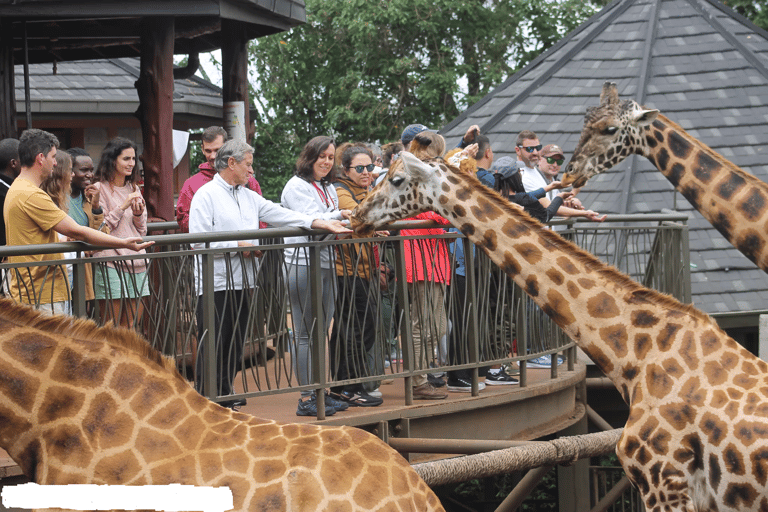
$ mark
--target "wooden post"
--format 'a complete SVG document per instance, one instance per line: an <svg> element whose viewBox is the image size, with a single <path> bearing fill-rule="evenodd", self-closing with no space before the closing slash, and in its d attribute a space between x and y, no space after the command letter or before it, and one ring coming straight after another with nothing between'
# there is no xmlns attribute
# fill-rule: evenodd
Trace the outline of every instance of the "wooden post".
<svg viewBox="0 0 768 512"><path fill-rule="evenodd" d="M3 105L0 109L0 140L7 138L17 138L15 91L13 47L12 26L11 20L6 17L0 19L0 105Z"/></svg>
<svg viewBox="0 0 768 512"><path fill-rule="evenodd" d="M247 77L248 56L247 51L248 40L243 23L236 20L222 19L222 34L227 34L222 39L222 67L224 114L223 125L227 130L230 136L240 138L250 143L248 132L250 124L249 115L249 108L250 104ZM238 110L238 105L242 105L242 110ZM232 122L235 114L238 118Z"/></svg>
<svg viewBox="0 0 768 512"><path fill-rule="evenodd" d="M166 220L174 220L173 157L172 132L173 128L173 86L174 17L148 17L143 19L142 26L140 75L136 83L140 101L139 108L136 114L141 123L143 142L143 153L141 157L144 171L144 195L148 209L148 215L152 218Z"/></svg>

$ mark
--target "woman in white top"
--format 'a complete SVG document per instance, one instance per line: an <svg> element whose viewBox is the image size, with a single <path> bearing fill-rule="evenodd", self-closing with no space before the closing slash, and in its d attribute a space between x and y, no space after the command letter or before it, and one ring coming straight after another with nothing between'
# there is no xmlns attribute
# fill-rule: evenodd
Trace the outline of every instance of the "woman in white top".
<svg viewBox="0 0 768 512"><path fill-rule="evenodd" d="M316 319L313 315L309 279L309 252L306 246L310 236L285 238L285 242L296 246L286 248L284 253L288 272L288 286L292 319L294 325L292 355L294 372L300 385L306 385L312 383L310 338L313 326L316 322L320 332L327 336L329 324L334 312L335 258L332 246L322 249L320 255L320 271L322 287L321 316ZM318 136L309 141L303 149L296 163L295 174L286 184L281 194L281 205L286 208L304 213L312 217L327 220L337 220L348 219L351 212L347 210L339 210L337 193L333 185L335 144L330 137ZM297 416L313 416L317 414L316 396L308 391L301 393L307 399L298 401ZM327 396L326 401L326 415L345 409L347 405Z"/></svg>

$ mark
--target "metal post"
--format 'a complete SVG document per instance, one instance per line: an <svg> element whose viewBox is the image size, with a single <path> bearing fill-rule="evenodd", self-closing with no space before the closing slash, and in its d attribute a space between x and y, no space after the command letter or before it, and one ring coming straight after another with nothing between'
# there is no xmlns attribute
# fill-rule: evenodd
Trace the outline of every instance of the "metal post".
<svg viewBox="0 0 768 512"><path fill-rule="evenodd" d="M204 335L203 340L198 340L198 344L203 343L205 348L201 356L198 352L198 357L202 357L202 369L203 395L212 400L218 396L217 384L218 356L216 349L216 320L214 300L214 254L206 253L201 256L202 260L201 270L202 274L203 293L197 299L203 301L203 317ZM206 249L210 249L210 244L206 244Z"/></svg>
<svg viewBox="0 0 768 512"><path fill-rule="evenodd" d="M24 63L23 67L24 71L25 112L26 116L26 129L32 128L31 103L30 83L29 76L29 65L27 24L26 20L22 21L23 35L23 41Z"/></svg>
<svg viewBox="0 0 768 512"><path fill-rule="evenodd" d="M515 511L522 504L525 499L544 477L554 466L545 466L529 470L525 476L499 506L495 512L508 512Z"/></svg>
<svg viewBox="0 0 768 512"><path fill-rule="evenodd" d="M394 255L396 263L396 291L398 304L401 308L399 316L402 320L400 326L400 339L403 358L403 368L408 374L404 380L405 404L412 405L413 401L412 385L413 379L410 373L415 369L415 357L411 325L409 301L407 286L407 280L405 264L405 253L403 240L397 240L394 246Z"/></svg>
<svg viewBox="0 0 768 512"><path fill-rule="evenodd" d="M476 364L472 369L472 389L471 396L479 396L479 374L477 364L480 360L477 303L478 305L477 282L475 278L475 259L474 246L469 239L465 237L461 241L464 245L465 268L466 294L469 298L466 302L468 315L466 332L469 356L469 363Z"/></svg>
<svg viewBox="0 0 768 512"><path fill-rule="evenodd" d="M321 248L314 244L309 246L309 269L311 304L312 314L315 320L312 324L310 333L312 358L310 382L322 384L319 388L315 390L317 409L317 419L322 420L326 419L325 408L325 386L327 379L325 363L326 359L325 349L327 332L323 332L320 328L324 314L323 310L325 306L322 301L321 262L320 254ZM297 347L299 340L295 336L295 331L293 342ZM303 319L294 319L294 323L303 321ZM293 350L291 354L297 354L297 350Z"/></svg>

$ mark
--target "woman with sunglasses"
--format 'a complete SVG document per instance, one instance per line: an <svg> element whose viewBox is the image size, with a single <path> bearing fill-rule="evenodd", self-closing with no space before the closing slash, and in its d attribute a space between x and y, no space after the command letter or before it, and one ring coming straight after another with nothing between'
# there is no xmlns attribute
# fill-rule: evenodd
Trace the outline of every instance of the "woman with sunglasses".
<svg viewBox="0 0 768 512"><path fill-rule="evenodd" d="M286 243L295 245L287 247L284 251L293 325L292 360L293 370L300 385L307 385L313 382L311 374L311 334L313 325L317 321L320 332L327 333L334 310L335 275L334 270L334 251L332 247L324 247L320 253L322 309L320 318L314 318L311 304L309 251L306 246L311 241L309 236L285 238ZM326 220L341 220L349 218L350 209L339 209L339 201L335 187L331 184L335 176L334 164L335 146L332 138L325 136L317 136L310 140L304 147L297 160L294 175L286 184L281 195L281 206ZM303 391L297 409L297 416L317 416L317 404L314 391ZM326 416L347 408L347 404L326 394L325 405Z"/></svg>
<svg viewBox="0 0 768 512"><path fill-rule="evenodd" d="M379 251L377 245L370 243L355 243L340 245L336 257L337 297L330 343L331 352L330 356L331 370L335 380L347 380L366 376L368 372L367 353L375 343L378 312L379 283L374 281L373 277L379 278ZM343 150L339 159L340 174L334 184L338 195L340 208L352 210L368 195L372 181L372 173L375 167L373 153L363 144L345 144L339 149ZM364 388L363 384L352 384L336 390L350 406L368 407L381 405L384 401L379 397L370 395Z"/></svg>

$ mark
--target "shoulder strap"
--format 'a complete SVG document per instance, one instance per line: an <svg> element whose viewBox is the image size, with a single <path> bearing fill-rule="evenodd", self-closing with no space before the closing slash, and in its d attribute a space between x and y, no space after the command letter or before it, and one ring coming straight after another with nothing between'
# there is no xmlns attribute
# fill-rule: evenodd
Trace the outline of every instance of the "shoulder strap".
<svg viewBox="0 0 768 512"><path fill-rule="evenodd" d="M359 204L361 202L356 199L356 197L354 193L349 186L344 183L340 182L334 182L333 184L335 188L342 188L348 191L355 202Z"/></svg>

